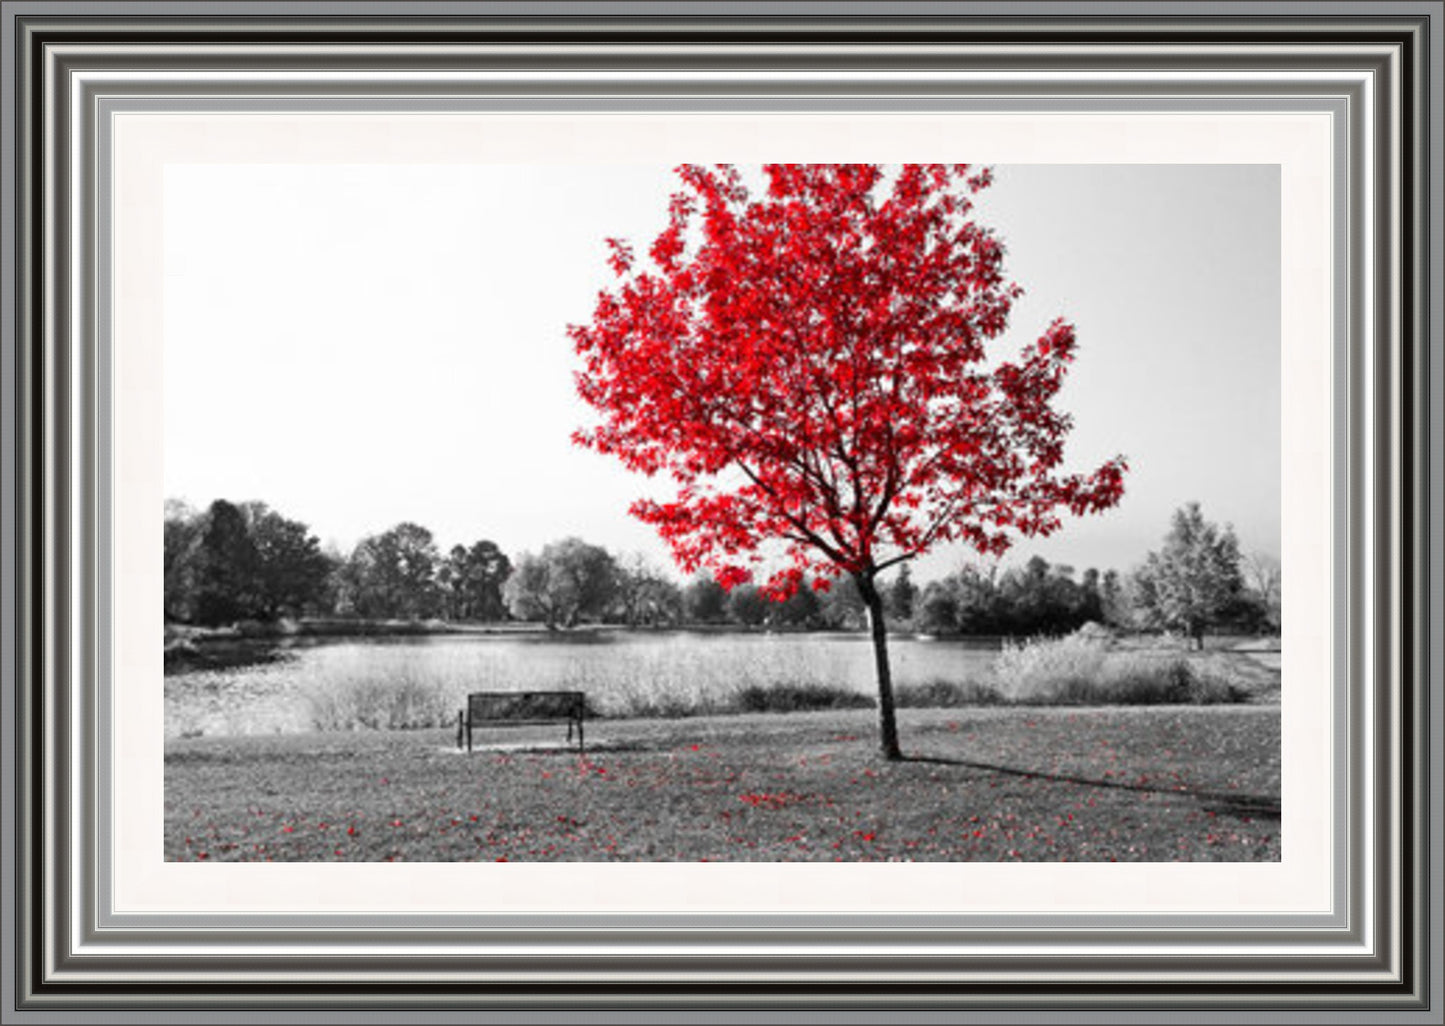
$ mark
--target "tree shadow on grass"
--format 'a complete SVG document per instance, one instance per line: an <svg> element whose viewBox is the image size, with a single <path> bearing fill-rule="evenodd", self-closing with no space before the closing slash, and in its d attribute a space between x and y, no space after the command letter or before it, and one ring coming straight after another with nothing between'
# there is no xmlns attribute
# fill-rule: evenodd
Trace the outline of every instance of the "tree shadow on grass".
<svg viewBox="0 0 1445 1026"><path fill-rule="evenodd" d="M905 762L962 767L1023 778L1116 790L1162 794L1199 801L1206 811L1233 816L1278 820L1282 816L1279 797L1223 791L1187 789L1098 779L1064 774L1029 770L989 763L924 755L904 756Z"/></svg>

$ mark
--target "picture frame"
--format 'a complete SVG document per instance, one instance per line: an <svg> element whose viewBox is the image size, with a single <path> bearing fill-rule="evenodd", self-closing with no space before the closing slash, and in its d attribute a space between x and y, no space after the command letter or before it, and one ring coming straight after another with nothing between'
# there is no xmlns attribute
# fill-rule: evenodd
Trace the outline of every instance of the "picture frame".
<svg viewBox="0 0 1445 1026"><path fill-rule="evenodd" d="M1333 1021L1442 1023L1441 698L1441 211L1442 3L762 3L392 3L138 2L115 7L67 0L5 0L3 51L14 64L4 82L5 371L3 765L3 1016L5 1022L349 1019L359 1021L773 1021L784 1015L812 1021ZM789 111L884 115L915 111L1137 115L1288 113L1324 125L1329 183L1329 416L1329 625L1323 705L1331 726L1329 886L1325 908L1281 914L984 914L831 910L726 912L350 910L138 911L117 905L132 842L117 808L116 719L125 715L127 595L149 572L124 555L126 467L113 450L114 408L132 368L112 346L115 294L127 269L114 261L116 119L178 112L219 117L285 111L432 116L458 110L585 113Z"/></svg>

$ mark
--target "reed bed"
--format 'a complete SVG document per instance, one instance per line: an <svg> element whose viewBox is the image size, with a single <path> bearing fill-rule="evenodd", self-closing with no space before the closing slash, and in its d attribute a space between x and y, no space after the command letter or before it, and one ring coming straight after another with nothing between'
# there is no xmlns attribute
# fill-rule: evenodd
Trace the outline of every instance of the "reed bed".
<svg viewBox="0 0 1445 1026"><path fill-rule="evenodd" d="M592 715L608 718L672 718L732 713L857 708L876 702L872 649L865 638L798 635L616 635L551 638L398 639L297 645L278 662L260 666L179 674L166 678L166 736L425 729L452 724L469 691L578 690L586 693ZM1229 676L1229 656L1111 650L1107 639L1073 637L992 650L896 638L892 648L896 704L914 708L1022 704L1196 704L1239 700L1245 694Z"/></svg>

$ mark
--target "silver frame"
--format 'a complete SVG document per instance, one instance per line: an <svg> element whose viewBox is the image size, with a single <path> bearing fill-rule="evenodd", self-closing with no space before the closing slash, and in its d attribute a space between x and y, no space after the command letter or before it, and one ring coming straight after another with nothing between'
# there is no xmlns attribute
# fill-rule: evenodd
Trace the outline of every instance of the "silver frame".
<svg viewBox="0 0 1445 1026"><path fill-rule="evenodd" d="M15 59L4 86L5 374L5 638L3 726L4 823L3 1021L23 1022L152 1020L279 1021L301 1012L318 1021L477 1020L798 1021L1302 1021L1442 1023L1441 797L1441 552L1442 295L1434 277L1441 265L1442 2L1275 3L490 3L351 4L236 2L122 4L4 0L3 52ZM1332 117L1336 168L1335 509L1335 707L1341 731L1337 821L1364 825L1343 835L1335 914L1269 920L1192 915L1162 927L1126 917L864 916L739 916L712 918L703 930L677 917L626 915L407 917L405 935L382 916L115 916L108 903L107 794L95 785L109 760L109 388L109 117L127 110L453 109L460 103L495 109L986 109L1317 110ZM1014 69L1065 73L1072 82L987 81L987 73ZM468 70L441 95L420 70ZM535 69L525 88L489 73ZM925 72L900 85L889 71Z"/></svg>

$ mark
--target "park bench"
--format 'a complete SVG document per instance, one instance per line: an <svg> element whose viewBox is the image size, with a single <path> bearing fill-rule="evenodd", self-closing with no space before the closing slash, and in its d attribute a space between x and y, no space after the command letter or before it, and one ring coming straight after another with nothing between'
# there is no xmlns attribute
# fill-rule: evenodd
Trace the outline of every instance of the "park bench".
<svg viewBox="0 0 1445 1026"><path fill-rule="evenodd" d="M468 695L466 709L458 711L457 732L457 748L461 749L464 735L467 752L473 751L473 729L484 725L513 726L566 721L567 725L567 742L571 742L575 725L579 753L585 754L584 719L586 712L585 693L580 691L518 691L514 692L477 692Z"/></svg>

